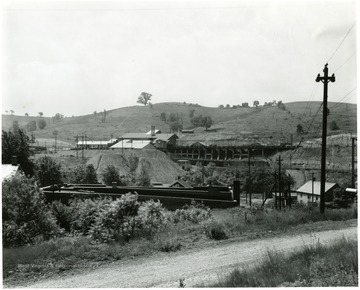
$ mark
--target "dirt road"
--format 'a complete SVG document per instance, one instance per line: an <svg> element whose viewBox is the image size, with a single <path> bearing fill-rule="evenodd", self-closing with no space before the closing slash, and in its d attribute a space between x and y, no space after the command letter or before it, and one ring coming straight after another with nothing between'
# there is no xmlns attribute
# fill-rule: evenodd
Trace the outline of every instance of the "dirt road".
<svg viewBox="0 0 360 290"><path fill-rule="evenodd" d="M215 247L198 250L192 250L174 253L163 253L153 257L120 262L114 263L85 274L70 275L56 279L42 281L26 286L33 288L73 288L77 287L86 288L94 287L98 288L157 287L179 287L179 279L185 279L186 287L192 287L204 283L215 282L223 275L228 273L235 267L247 267L256 263L265 254L267 250L273 250L292 251L305 245L314 243L318 241L323 244L329 244L334 240L344 236L350 239L357 239L357 227L351 227L340 230L313 232L305 234L270 238L245 242L229 241L220 244Z"/></svg>

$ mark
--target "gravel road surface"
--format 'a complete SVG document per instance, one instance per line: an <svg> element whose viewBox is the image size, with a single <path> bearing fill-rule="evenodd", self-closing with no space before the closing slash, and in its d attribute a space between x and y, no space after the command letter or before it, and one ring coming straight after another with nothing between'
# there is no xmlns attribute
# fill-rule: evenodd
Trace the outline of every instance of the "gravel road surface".
<svg viewBox="0 0 360 290"><path fill-rule="evenodd" d="M255 265L263 256L269 250L278 250L290 252L300 248L305 245L312 244L318 241L323 244L328 244L335 240L344 236L350 239L357 239L357 227L344 228L346 229L316 232L304 234L276 237L243 242L233 241L229 240L211 248L201 249L195 249L173 253L162 253L155 256L136 259L128 261L121 261L99 268L87 273L70 275L59 278L40 281L25 287L38 288L89 288L93 287L100 288L121 288L134 287L138 288L149 287L163 287L174 288L179 286L179 280L183 278L187 287L193 287L197 285L205 284L218 281L218 278L228 273L235 267L250 267Z"/></svg>

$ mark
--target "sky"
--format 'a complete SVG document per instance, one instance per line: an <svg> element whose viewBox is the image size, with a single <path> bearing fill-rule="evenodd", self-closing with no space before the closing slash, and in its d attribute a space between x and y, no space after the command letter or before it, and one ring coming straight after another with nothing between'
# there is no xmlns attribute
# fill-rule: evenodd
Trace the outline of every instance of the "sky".
<svg viewBox="0 0 360 290"><path fill-rule="evenodd" d="M23 2L9 1L3 5L2 48L2 112L13 110L15 115L36 115L41 111L46 116L52 116L58 113L68 116L76 116L135 105L142 91L152 94L151 103L172 102L197 103L204 106L235 105L248 102L251 106L256 99L262 104L276 99L285 103L299 101L322 101L323 84L315 82L316 76L323 73L324 65L328 62L329 74L335 73L336 81L329 84L328 101L356 103L357 68L356 41L356 1L221 1L133 1L129 2L121 1L62 1Z"/></svg>

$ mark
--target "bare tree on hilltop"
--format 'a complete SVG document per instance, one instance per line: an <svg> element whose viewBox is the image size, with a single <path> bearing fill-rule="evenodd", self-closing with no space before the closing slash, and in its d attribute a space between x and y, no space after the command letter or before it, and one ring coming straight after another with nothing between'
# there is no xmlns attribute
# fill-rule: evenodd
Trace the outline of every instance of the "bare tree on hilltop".
<svg viewBox="0 0 360 290"><path fill-rule="evenodd" d="M144 104L146 106L149 102L152 96L153 95L145 92L142 92L138 98L137 103Z"/></svg>

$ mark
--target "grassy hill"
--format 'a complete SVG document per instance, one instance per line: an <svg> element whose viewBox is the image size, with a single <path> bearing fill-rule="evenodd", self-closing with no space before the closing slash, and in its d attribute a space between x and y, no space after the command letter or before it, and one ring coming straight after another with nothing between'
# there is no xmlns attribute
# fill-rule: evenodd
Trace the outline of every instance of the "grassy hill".
<svg viewBox="0 0 360 290"><path fill-rule="evenodd" d="M306 140L321 137L322 109L316 114L322 102L294 102L285 104L286 109L282 110L277 107L221 108L213 108L181 103L163 103L155 104L151 107L147 106L135 106L115 109L106 112L106 119L103 123L101 113L87 115L76 117L67 117L58 122L53 122L52 118L45 118L47 125L43 130L38 129L32 132L37 139L50 145L54 140L53 131L58 130L58 141L66 142L63 144L75 144L75 135L85 135L91 140L107 140L111 137L118 137L127 132L147 132L152 124L163 132L170 132L170 125L160 119L161 113L175 113L182 119L184 129L191 128L190 112L194 109L194 115L210 116L214 122L213 126L207 131L203 128L194 128L195 134L181 134L180 139L185 140L211 141L218 140L229 142L240 138L250 142L271 143L289 142L292 134L294 142L299 142L302 138ZM358 107L354 104L339 104L329 103L330 113L328 120L328 124L335 120L340 130L328 131L329 135L349 132L356 133L357 129L356 116ZM39 117L16 116L2 115L2 129L7 130L12 127L14 120L18 121L20 127L25 127L30 120L39 119ZM309 133L301 135L296 134L296 129L298 124L302 125L304 131Z"/></svg>

